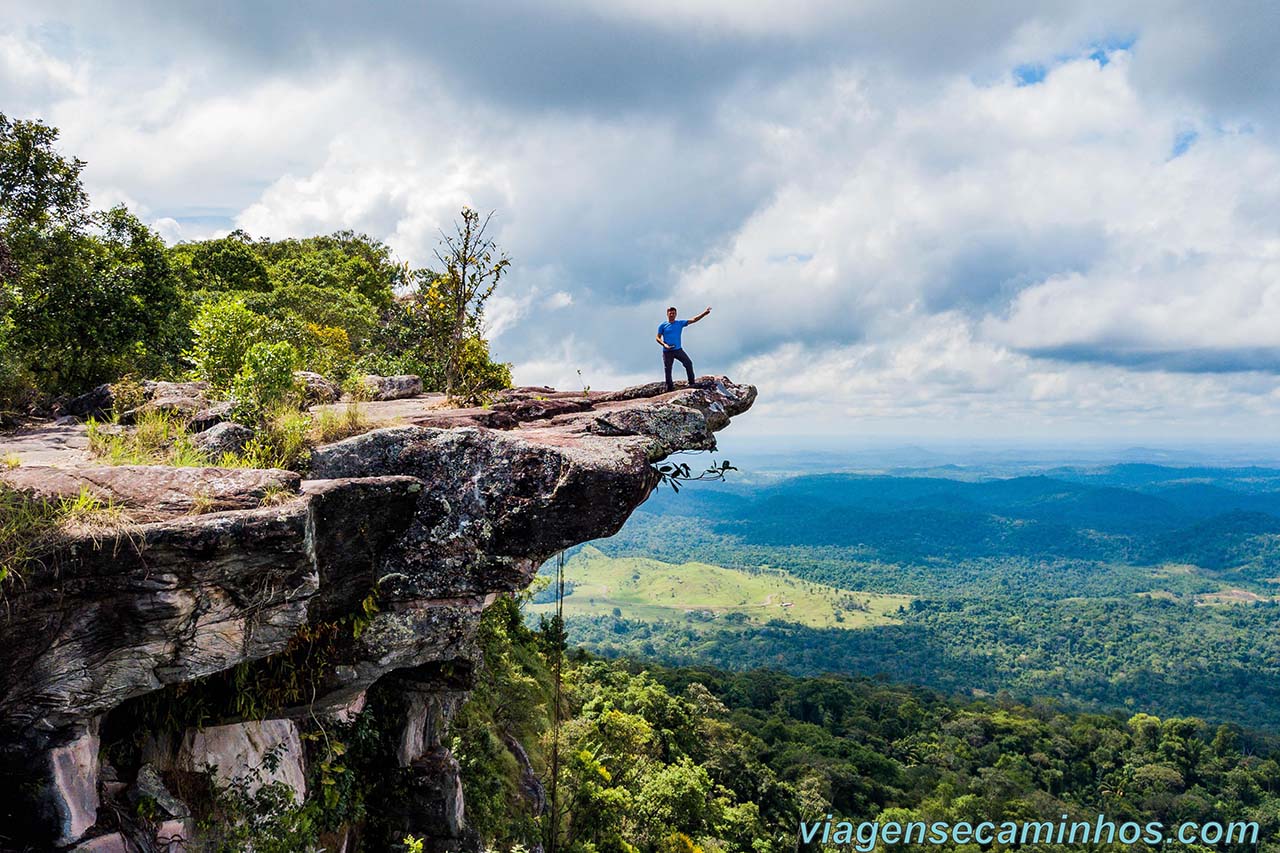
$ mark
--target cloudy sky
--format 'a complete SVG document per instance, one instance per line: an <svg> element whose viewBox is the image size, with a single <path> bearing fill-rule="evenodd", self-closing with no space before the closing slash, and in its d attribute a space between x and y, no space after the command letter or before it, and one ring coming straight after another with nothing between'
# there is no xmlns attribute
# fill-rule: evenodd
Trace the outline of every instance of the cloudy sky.
<svg viewBox="0 0 1280 853"><path fill-rule="evenodd" d="M63 149L88 161L85 180L97 205L125 202L171 242L241 229L271 238L353 228L387 241L404 260L427 264L439 234L463 204L494 211L495 235L515 264L489 315L495 356L514 362L517 382L605 388L655 378L661 360L652 336L667 303L690 315L711 304L713 316L685 334L696 367L758 384L762 402L743 428L758 434L1144 440L1272 440L1280 409L1280 8L1268 3L1125 2L912 4L887 0L654 0L390 3L0 3L0 109L14 117L40 117L61 129Z"/></svg>

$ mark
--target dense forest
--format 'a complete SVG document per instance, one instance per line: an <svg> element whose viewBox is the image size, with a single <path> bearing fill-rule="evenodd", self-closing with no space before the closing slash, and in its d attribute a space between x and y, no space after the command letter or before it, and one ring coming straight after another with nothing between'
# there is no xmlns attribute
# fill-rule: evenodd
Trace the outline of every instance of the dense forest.
<svg viewBox="0 0 1280 853"><path fill-rule="evenodd" d="M1005 479L832 475L798 476L775 482L714 484L653 497L618 536L593 544L606 555L707 563L749 571L770 570L839 589L912 596L892 624L857 629L805 626L782 612L767 625L699 616L648 618L630 608L570 617L570 638L599 654L734 668L771 667L806 675L836 672L877 675L979 696L1006 690L1024 701L1046 696L1071 708L1142 710L1280 729L1280 649L1276 640L1280 472L1271 469L1181 468L1124 464Z"/></svg>
<svg viewBox="0 0 1280 853"><path fill-rule="evenodd" d="M1280 771L1275 742L1231 725L1210 725L1197 718L1068 713L1047 703L1021 704L1003 695L984 701L952 699L934 691L852 676L795 677L764 669L744 673L602 661L574 652L565 667L556 820L534 821L533 809L549 792L553 666L560 635L553 618L530 629L512 598L493 606L482 629L485 661L481 685L457 722L455 750L464 764L468 807L484 843L499 846L548 842L553 822L560 850L795 850L799 823L831 814L852 820L957 821L1095 818L1160 822L1258 820L1264 845L1275 843L1280 826ZM1194 849L1173 843L1166 850Z"/></svg>

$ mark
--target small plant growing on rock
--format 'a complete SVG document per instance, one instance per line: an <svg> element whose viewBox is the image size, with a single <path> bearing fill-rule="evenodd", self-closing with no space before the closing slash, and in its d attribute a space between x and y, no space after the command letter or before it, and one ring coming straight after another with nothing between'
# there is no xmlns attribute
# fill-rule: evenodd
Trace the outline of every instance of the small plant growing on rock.
<svg viewBox="0 0 1280 853"><path fill-rule="evenodd" d="M135 374L128 374L111 384L112 407L114 412L117 416L125 412L141 407L146 401L146 392L143 384Z"/></svg>
<svg viewBox="0 0 1280 853"><path fill-rule="evenodd" d="M208 464L207 458L194 444L183 420L178 416L161 411L141 412L133 428L111 423L102 423L90 418L86 423L90 453L108 464L117 465L168 465L178 467L200 467Z"/></svg>
<svg viewBox="0 0 1280 853"><path fill-rule="evenodd" d="M0 486L0 585L10 578L21 578L25 568L51 551L61 536L67 533L95 533L119 528L128 521L120 508L94 495L85 486L75 497L39 498Z"/></svg>
<svg viewBox="0 0 1280 853"><path fill-rule="evenodd" d="M239 460L243 467L296 469L305 464L310 452L311 418L307 413L299 411L287 404L276 406L264 416L254 437L247 442Z"/></svg>
<svg viewBox="0 0 1280 853"><path fill-rule="evenodd" d="M202 492L198 492L192 495L192 505L188 512L191 515L202 515L211 512L214 508L215 504L214 499L211 495Z"/></svg>
<svg viewBox="0 0 1280 853"><path fill-rule="evenodd" d="M279 485L273 484L266 487L259 501L259 505L263 507L276 506L284 504L298 496L286 488ZM233 462L238 461L233 458Z"/></svg>
<svg viewBox="0 0 1280 853"><path fill-rule="evenodd" d="M696 476L692 474L690 466L686 463L663 463L652 467L660 475L659 485L665 484L670 486L674 492L678 493L682 483L701 481L724 481L728 472L739 470L726 460L719 463L714 463L707 469Z"/></svg>

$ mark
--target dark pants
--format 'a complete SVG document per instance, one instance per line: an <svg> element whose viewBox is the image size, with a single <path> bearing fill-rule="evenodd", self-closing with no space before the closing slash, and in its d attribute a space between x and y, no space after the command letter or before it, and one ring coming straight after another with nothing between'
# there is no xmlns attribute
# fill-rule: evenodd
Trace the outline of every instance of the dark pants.
<svg viewBox="0 0 1280 853"><path fill-rule="evenodd" d="M663 353L664 371L666 387L668 391L674 390L672 374L673 361L679 360L686 369L688 382L692 386L695 380L692 361L682 348L668 349L664 348Z"/></svg>

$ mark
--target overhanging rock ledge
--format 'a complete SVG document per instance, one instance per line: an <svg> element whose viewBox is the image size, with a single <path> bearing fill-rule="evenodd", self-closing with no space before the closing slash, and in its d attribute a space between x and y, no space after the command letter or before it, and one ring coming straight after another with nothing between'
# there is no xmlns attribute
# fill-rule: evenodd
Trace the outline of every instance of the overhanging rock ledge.
<svg viewBox="0 0 1280 853"><path fill-rule="evenodd" d="M613 392L559 392L545 388L512 389L486 408L450 409L438 394L361 404L368 419L394 424L315 449L305 479L287 472L100 466L85 457L54 466L26 465L0 474L0 484L39 494L76 494L83 488L113 500L139 522L110 534L71 538L11 587L0 621L0 850L115 849L140 830L116 820L121 800L203 761L232 776L267 750L295 742L297 720L340 718L370 698L399 717L398 761L413 780L393 831L426 837L429 850L468 849L458 768L443 741L449 719L465 697L476 661L473 642L480 613L498 595L526 587L542 562L566 547L614 534L659 481L652 464L677 451L714 449L714 433L753 404L756 388L706 376L694 385L665 393L659 383ZM359 614L363 625L325 670L306 701L269 708L254 718L208 720L203 733L128 731L131 703L169 687L197 684L239 667L264 665L286 653L299 635ZM112 766L99 754L121 733L144 744L142 767ZM195 829L179 802L158 829L190 838ZM306 778L301 754L286 757L291 780Z"/></svg>

